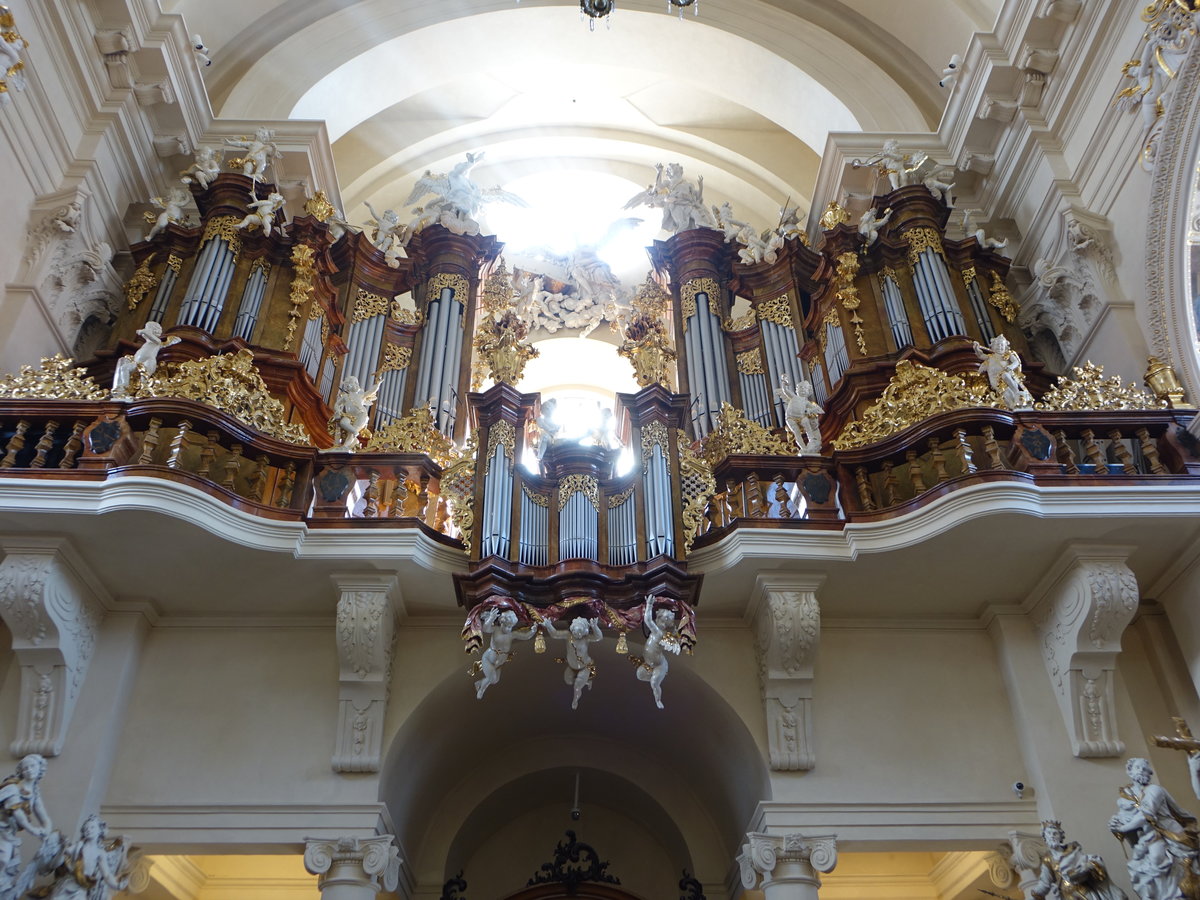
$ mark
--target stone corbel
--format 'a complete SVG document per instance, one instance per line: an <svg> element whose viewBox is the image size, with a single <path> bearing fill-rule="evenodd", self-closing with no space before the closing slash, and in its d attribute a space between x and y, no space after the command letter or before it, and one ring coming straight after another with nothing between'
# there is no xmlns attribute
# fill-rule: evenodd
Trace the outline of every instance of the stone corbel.
<svg viewBox="0 0 1200 900"><path fill-rule="evenodd" d="M337 732L332 764L338 772L376 772L380 766L382 734L390 680L396 621L403 609L396 576L381 574L333 575L333 580L339 591L336 621L336 634L339 662L339 702Z"/></svg>
<svg viewBox="0 0 1200 900"><path fill-rule="evenodd" d="M1048 19L1054 19L1068 25L1076 20L1083 6L1082 0L1043 0L1037 12L1037 18Z"/></svg>
<svg viewBox="0 0 1200 900"><path fill-rule="evenodd" d="M5 555L0 567L0 614L13 637L13 647L21 672L17 730L9 749L16 757L35 752L47 757L61 754L71 717L94 651L98 630L108 598L102 587L65 540L0 536Z"/></svg>
<svg viewBox="0 0 1200 900"><path fill-rule="evenodd" d="M1048 849L1041 836L1014 830L1010 831L1007 843L1001 846L1000 852L1008 857L1009 864L1016 872L1019 879L1018 886L1026 900L1035 900L1030 890L1038 883L1043 856L1048 853Z"/></svg>
<svg viewBox="0 0 1200 900"><path fill-rule="evenodd" d="M134 85L133 92L136 100L141 107L148 107L160 104L174 104L176 100L173 86L170 80L163 80L158 82L148 83L139 82Z"/></svg>
<svg viewBox="0 0 1200 900"><path fill-rule="evenodd" d="M752 832L747 834L747 839L737 860L742 884L746 890L753 890L759 887L768 892L773 885L789 885L808 886L814 898L820 883L819 873L829 873L835 868L837 860L836 835L806 836L799 833L776 835Z"/></svg>
<svg viewBox="0 0 1200 900"><path fill-rule="evenodd" d="M398 888L401 860L391 834L365 838L351 837L306 840L304 856L305 869L311 874L319 876L318 884L320 891L339 897L374 896L381 888L389 893Z"/></svg>
<svg viewBox="0 0 1200 900"><path fill-rule="evenodd" d="M192 151L191 143L186 134L172 134L170 135L154 135L152 141L156 154L161 158L167 159L179 155L189 155Z"/></svg>
<svg viewBox="0 0 1200 900"><path fill-rule="evenodd" d="M99 30L95 35L96 44L107 70L111 86L115 89L127 89L133 87L135 81L129 57L130 53L133 49L128 32L124 29Z"/></svg>
<svg viewBox="0 0 1200 900"><path fill-rule="evenodd" d="M1136 578L1125 562L1132 548L1123 547L1074 545L1058 560L1032 594L1030 610L1042 644L1043 657L1070 739L1074 755L1083 758L1120 756L1124 751L1124 743L1119 739L1114 704L1114 674L1122 633L1137 611L1139 593Z"/></svg>
<svg viewBox="0 0 1200 900"><path fill-rule="evenodd" d="M808 770L815 765L812 717L813 667L820 631L820 612L816 594L825 577L785 573L766 573L759 575L746 617L755 632L771 769L779 771Z"/></svg>
<svg viewBox="0 0 1200 900"><path fill-rule="evenodd" d="M1018 107L1016 102L1012 100L997 98L985 94L976 113L977 118L983 120L990 120L1005 124L1013 121Z"/></svg>

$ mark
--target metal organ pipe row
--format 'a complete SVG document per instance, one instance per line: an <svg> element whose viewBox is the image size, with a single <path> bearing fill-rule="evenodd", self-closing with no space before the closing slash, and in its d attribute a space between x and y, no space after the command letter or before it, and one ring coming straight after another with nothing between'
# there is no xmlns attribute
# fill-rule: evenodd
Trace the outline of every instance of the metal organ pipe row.
<svg viewBox="0 0 1200 900"><path fill-rule="evenodd" d="M581 488L571 493L559 511L559 560L574 559L596 559L598 554L598 509Z"/></svg>
<svg viewBox="0 0 1200 900"><path fill-rule="evenodd" d="M692 419L697 437L704 437L715 425L721 404L731 400L723 334L719 317L712 312L708 292L698 292L695 296L696 312L685 321L685 338L690 390L695 404Z"/></svg>
<svg viewBox="0 0 1200 900"><path fill-rule="evenodd" d="M265 266L257 264L253 269L246 283L234 326L234 335L249 342L257 322L263 298L266 290L267 274Z"/></svg>
<svg viewBox="0 0 1200 900"><path fill-rule="evenodd" d="M800 349L794 328L784 327L773 321L761 320L760 326L761 339L767 366L768 383L767 388L768 400L773 394L773 388L781 384L781 375L788 374L794 385L806 377L799 356ZM774 403L776 418L775 424L782 427L785 423L784 406L781 400ZM764 425L769 423L762 421Z"/></svg>
<svg viewBox="0 0 1200 900"><path fill-rule="evenodd" d="M438 297L427 306L425 331L421 344L419 364L414 403L421 404L427 401L433 406L439 430L448 434L453 431L457 416L457 386L462 354L463 336L464 305L456 299L454 288L442 288Z"/></svg>
<svg viewBox="0 0 1200 900"><path fill-rule="evenodd" d="M236 255L232 247L224 240L218 237L212 237L205 244L198 258L180 308L177 324L191 326L210 333L215 332L236 267Z"/></svg>
<svg viewBox="0 0 1200 900"><path fill-rule="evenodd" d="M483 482L482 531L482 555L508 557L510 550L510 532L512 511L513 473L503 442L496 442L495 449L489 458Z"/></svg>
<svg viewBox="0 0 1200 900"><path fill-rule="evenodd" d="M944 260L936 250L927 249L920 252L913 266L914 278L918 300L930 338L935 343L950 336L966 334L965 322L955 297Z"/></svg>

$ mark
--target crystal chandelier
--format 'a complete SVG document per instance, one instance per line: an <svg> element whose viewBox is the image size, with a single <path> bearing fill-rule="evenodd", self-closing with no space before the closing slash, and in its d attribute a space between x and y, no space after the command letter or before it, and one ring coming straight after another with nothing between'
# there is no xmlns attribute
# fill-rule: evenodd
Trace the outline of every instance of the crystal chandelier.
<svg viewBox="0 0 1200 900"><path fill-rule="evenodd" d="M579 0L581 16L588 18L589 28L594 30L596 20L602 18L607 19L615 8L616 0ZM699 0L667 0L667 11L678 10L681 19L685 8L691 7L695 15L698 15L699 7Z"/></svg>

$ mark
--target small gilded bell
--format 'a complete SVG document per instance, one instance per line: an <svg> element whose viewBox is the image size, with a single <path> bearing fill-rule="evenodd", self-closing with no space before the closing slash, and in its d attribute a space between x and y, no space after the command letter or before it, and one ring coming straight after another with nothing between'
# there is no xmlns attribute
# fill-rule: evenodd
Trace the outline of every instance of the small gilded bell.
<svg viewBox="0 0 1200 900"><path fill-rule="evenodd" d="M546 643L545 632L542 628L538 628L537 632L534 639L534 652L537 654L543 654L546 650Z"/></svg>
<svg viewBox="0 0 1200 900"><path fill-rule="evenodd" d="M619 632L618 640L616 646L616 654L625 655L629 653L626 632L623 630Z"/></svg>

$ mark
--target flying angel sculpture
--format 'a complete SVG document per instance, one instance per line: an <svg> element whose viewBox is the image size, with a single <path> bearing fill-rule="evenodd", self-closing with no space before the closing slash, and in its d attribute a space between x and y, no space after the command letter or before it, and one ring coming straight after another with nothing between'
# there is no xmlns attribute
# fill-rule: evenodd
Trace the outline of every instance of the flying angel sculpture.
<svg viewBox="0 0 1200 900"><path fill-rule="evenodd" d="M483 158L483 153L467 153L465 160L455 165L449 173L433 173L428 169L416 183L406 203L413 204L432 194L433 198L411 211L416 215L409 228L412 234L431 224L439 224L455 234L478 235L481 227L475 218L484 204L495 202L504 202L523 207L529 206L522 198L499 188L483 188L473 182L469 176L470 170Z"/></svg>

